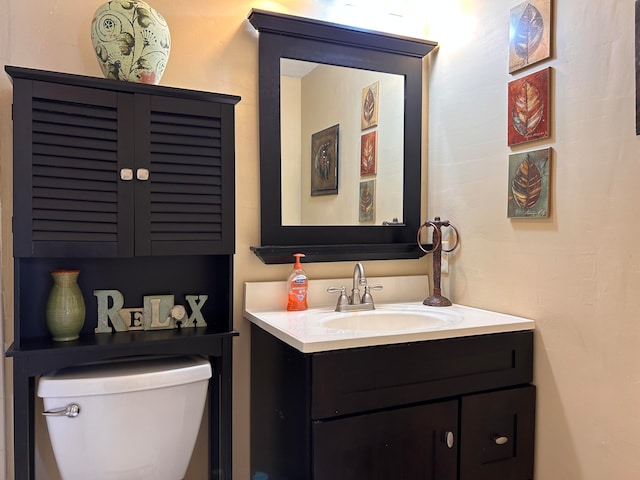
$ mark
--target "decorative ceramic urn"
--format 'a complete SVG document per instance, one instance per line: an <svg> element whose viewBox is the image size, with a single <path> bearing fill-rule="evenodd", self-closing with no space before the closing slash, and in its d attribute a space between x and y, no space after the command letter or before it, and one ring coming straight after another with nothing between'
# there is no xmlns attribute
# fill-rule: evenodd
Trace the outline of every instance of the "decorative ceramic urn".
<svg viewBox="0 0 640 480"><path fill-rule="evenodd" d="M91 36L94 49L101 69L106 78L141 83L158 84L164 71L169 57L171 42L169 28L163 16L144 1L112 0L101 5L95 12L91 27Z"/></svg>
<svg viewBox="0 0 640 480"><path fill-rule="evenodd" d="M79 334L84 324L86 311L83 297L77 281L79 270L55 270L51 272L54 283L49 295L46 307L46 321L47 327L52 335L54 341L70 341L79 338Z"/></svg>

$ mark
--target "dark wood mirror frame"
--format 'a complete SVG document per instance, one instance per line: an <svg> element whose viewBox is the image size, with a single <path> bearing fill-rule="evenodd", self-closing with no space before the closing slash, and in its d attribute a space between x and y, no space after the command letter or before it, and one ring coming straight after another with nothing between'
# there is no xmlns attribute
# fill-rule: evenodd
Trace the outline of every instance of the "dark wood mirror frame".
<svg viewBox="0 0 640 480"><path fill-rule="evenodd" d="M261 246L250 247L265 264L291 263L293 252L305 253L305 262L398 259L418 258L425 254L417 247L416 236L420 226L421 184L422 93L422 58L437 46L435 42L381 33L320 21L253 9L249 15L249 21L259 33L259 86ZM405 79L403 224L389 226L282 226L281 201L281 133L280 110L280 58L287 58L403 75Z"/></svg>

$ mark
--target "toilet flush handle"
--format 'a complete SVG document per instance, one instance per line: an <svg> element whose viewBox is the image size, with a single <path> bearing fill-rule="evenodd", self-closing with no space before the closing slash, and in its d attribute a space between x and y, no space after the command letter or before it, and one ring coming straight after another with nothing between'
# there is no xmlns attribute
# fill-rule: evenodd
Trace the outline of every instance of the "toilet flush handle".
<svg viewBox="0 0 640 480"><path fill-rule="evenodd" d="M70 404L68 406L53 410L42 412L42 415L47 416L65 416L70 418L74 418L78 416L80 412L80 407L76 404Z"/></svg>

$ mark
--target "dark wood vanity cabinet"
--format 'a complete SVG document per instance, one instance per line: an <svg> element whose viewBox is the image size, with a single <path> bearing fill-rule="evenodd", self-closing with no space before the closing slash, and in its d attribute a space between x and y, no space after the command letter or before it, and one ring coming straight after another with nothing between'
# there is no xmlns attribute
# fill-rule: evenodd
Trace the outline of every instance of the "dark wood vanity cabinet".
<svg viewBox="0 0 640 480"><path fill-rule="evenodd" d="M233 256L235 248L235 198L234 107L240 97L6 66L13 83L14 175L14 342L6 354L13 359L15 479L34 479L35 407L36 379L43 373L70 365L137 355L174 355L197 354L210 358L213 374L209 387L208 417L209 421L209 479L231 480L231 372L233 331ZM185 295L207 295L201 311L207 327L172 330L126 331L96 334L97 302L92 290L117 289L123 294L126 308L141 307L145 295L174 294L176 304L186 305ZM80 269L78 282L86 305L86 319L78 341L52 342L45 323L45 306L52 283L51 269Z"/></svg>
<svg viewBox="0 0 640 480"><path fill-rule="evenodd" d="M401 478L405 480L487 480L492 479L533 480L533 449L535 406L535 388L532 384L532 332L517 332L303 354L252 324L251 389L251 475L263 472L269 480L300 479L320 480Z"/></svg>

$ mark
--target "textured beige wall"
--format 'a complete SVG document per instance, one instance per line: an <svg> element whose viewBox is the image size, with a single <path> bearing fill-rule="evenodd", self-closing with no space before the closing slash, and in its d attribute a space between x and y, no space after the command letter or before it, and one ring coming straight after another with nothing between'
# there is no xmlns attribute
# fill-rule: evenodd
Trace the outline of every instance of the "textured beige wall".
<svg viewBox="0 0 640 480"><path fill-rule="evenodd" d="M538 391L536 478L546 480L636 479L640 466L637 453L640 447L640 325L636 313L640 303L640 257L634 246L640 234L639 207L640 148L634 121L633 1L593 0L586 2L555 2L554 58L526 71L553 66L552 138L512 150L521 151L549 146L553 147L551 216L547 219L513 220L506 219L507 166L510 150L506 145L506 86L513 77L507 73L508 13L517 2L503 0L449 0L446 14L427 36L442 45L429 61L429 216L440 215L453 221L463 234L463 243L451 263L451 291L455 302L531 317L537 320L535 374ZM166 16L172 29L173 50L162 84L241 95L236 124L237 188L237 242L235 292L235 327L241 332L234 350L234 479L249 478L249 329L240 314L243 281L286 278L288 266L264 266L247 248L259 243L259 208L256 34L244 20L251 7L272 9L339 22L329 0L268 2L233 0L179 2L155 0L151 3ZM84 0L5 0L0 7L0 62L100 77L89 43L88 24L98 3ZM0 73L0 160L2 215L2 263L4 331L7 346L12 340L12 278L10 219L11 206L10 83ZM425 273L430 260L366 263L369 275ZM305 268L312 279L349 275L352 263L312 264ZM435 17L415 14L412 19L431 20Z"/></svg>
<svg viewBox="0 0 640 480"><path fill-rule="evenodd" d="M192 0L185 2L170 0L154 0L149 3L164 15L170 26L172 37L171 56L161 85L239 95L243 98L236 108L236 235L234 314L235 327L240 333L234 344L234 401L233 424L234 479L249 479L249 359L250 335L248 322L242 318L242 302L243 282L255 280L280 280L287 277L290 266L266 266L248 248L260 242L259 196L257 34L245 19L252 7L328 19L328 2L296 0L274 2L239 0ZM93 12L103 2L82 0L3 0L0 4L0 59L2 66L6 64L101 77L101 73L92 51L89 28ZM13 337L11 220L12 204L11 124L10 120L11 84L3 71L0 75L0 156L2 223L2 272L5 348L11 344ZM365 263L368 275L423 274L428 270L428 259L416 261L370 262ZM346 277L352 272L352 262L309 265L306 269L311 278ZM57 480L49 451L39 441L37 468L38 480ZM8 457L12 459L11 403L11 361L6 361L7 422L6 435ZM12 466L8 465L7 478L13 478ZM191 480L201 480L201 476L194 474Z"/></svg>
<svg viewBox="0 0 640 480"><path fill-rule="evenodd" d="M531 317L538 321L535 339L535 382L538 386L536 457L537 479L548 480L638 479L640 440L640 323L638 319L640 280L640 256L636 250L640 230L639 211L640 139L635 134L634 55L634 2L614 0L560 1L555 2L555 51L552 59L527 69L526 73L552 66L552 138L513 149L520 152L549 146L553 148L551 216L547 219L511 220L506 218L507 171L510 149L506 146L507 84L513 77L508 74L507 42L509 9L519 2L484 0L466 3L448 33L433 39L441 42L440 49L430 62L429 211L447 215L461 230L465 238L452 266L451 285L455 302Z"/></svg>

